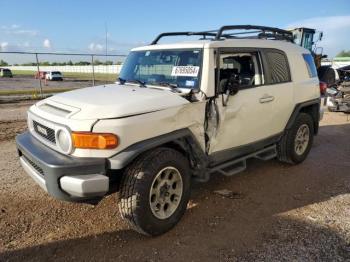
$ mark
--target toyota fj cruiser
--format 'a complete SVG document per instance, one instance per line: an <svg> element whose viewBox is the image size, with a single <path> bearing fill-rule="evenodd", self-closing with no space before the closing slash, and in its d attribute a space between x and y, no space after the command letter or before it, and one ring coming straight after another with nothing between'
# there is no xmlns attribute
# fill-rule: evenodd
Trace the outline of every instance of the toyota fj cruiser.
<svg viewBox="0 0 350 262"><path fill-rule="evenodd" d="M305 160L311 148L314 136L318 131L320 116L320 101L319 82L313 59L309 51L293 43L291 32L275 28L258 26L225 26L215 31L162 33L150 45L133 49L125 61L117 83L81 89L55 95L35 104L28 110L28 123L29 131L17 136L16 140L21 163L26 172L48 193L58 199L70 201L89 201L100 198L113 191L115 184L118 191L120 214L139 232L149 235L159 235L171 229L180 219L185 212L190 195L191 180L207 181L212 174L230 176L245 169L247 159L254 158L265 160L276 158L284 163L297 164ZM160 39L169 36L200 36L199 41L159 44Z"/></svg>

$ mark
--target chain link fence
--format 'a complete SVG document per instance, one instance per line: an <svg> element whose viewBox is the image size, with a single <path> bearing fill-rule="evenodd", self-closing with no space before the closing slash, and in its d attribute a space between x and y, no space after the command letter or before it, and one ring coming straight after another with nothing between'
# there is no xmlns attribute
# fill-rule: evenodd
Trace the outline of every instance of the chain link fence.
<svg viewBox="0 0 350 262"><path fill-rule="evenodd" d="M7 101L12 97L39 98L51 95L55 93L91 86L114 83L117 78L126 55L122 54L118 55L110 55L75 53L47 53L25 52L0 52L0 100L6 98Z"/></svg>

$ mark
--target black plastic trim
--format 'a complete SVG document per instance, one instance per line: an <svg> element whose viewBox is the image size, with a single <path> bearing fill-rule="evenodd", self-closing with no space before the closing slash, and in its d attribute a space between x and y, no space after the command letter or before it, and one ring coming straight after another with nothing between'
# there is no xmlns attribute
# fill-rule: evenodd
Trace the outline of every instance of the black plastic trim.
<svg viewBox="0 0 350 262"><path fill-rule="evenodd" d="M249 154L255 152L268 146L270 146L278 142L283 134L283 132L277 134L261 140L251 143L236 147L212 153L209 157L210 162L209 167L213 167L224 162Z"/></svg>
<svg viewBox="0 0 350 262"><path fill-rule="evenodd" d="M317 98L311 100L296 104L296 105L288 121L285 129L290 129L299 113L301 112L303 108L308 108L306 107L314 106L313 110L311 111L314 122L314 131L316 135L318 132L320 114L320 110L321 98Z"/></svg>
<svg viewBox="0 0 350 262"><path fill-rule="evenodd" d="M185 128L152 138L142 141L132 145L115 155L109 159L110 169L121 169L125 167L130 163L138 156L143 153L151 149L171 143L175 143L180 147L187 153L190 160L196 163L197 168L200 168L204 166L207 159L207 156L197 141L193 134L189 129Z"/></svg>

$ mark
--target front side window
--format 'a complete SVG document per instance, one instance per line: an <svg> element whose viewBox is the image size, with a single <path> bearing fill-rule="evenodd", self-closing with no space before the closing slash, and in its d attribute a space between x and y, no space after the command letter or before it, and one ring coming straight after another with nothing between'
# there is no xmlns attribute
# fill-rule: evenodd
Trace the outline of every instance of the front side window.
<svg viewBox="0 0 350 262"><path fill-rule="evenodd" d="M313 56L310 54L303 54L303 57L307 67L310 78L318 77L317 76L317 70L315 65Z"/></svg>
<svg viewBox="0 0 350 262"><path fill-rule="evenodd" d="M146 84L160 85L169 84L184 88L191 88L195 89L199 88L199 83L202 66L202 49L188 49L186 50L158 50L138 51L134 51L130 53L123 66L120 74L120 78L126 81L141 81Z"/></svg>
<svg viewBox="0 0 350 262"><path fill-rule="evenodd" d="M224 52L220 54L219 63L219 88L218 86L220 92L225 92L225 88L227 81L235 81L239 88L242 89L257 86L262 84L261 64L260 63L259 57L257 52L241 52L243 53L235 52Z"/></svg>

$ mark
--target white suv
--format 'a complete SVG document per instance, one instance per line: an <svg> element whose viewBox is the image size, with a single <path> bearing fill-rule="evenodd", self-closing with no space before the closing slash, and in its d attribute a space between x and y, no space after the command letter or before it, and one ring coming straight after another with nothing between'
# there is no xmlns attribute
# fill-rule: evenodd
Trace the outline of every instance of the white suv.
<svg viewBox="0 0 350 262"><path fill-rule="evenodd" d="M216 31L165 33L158 36L151 45L133 49L124 63L118 83L81 89L52 96L33 105L28 112L29 131L16 137L21 164L28 174L47 192L58 199L72 201L92 201L112 192L116 185L119 192L119 206L121 215L139 232L149 235L159 235L171 229L180 219L184 213L190 196L191 180L208 181L210 175L221 175L230 176L245 169L248 157L266 160L275 158L291 164L301 163L308 155L315 135L318 131L320 116L320 92L316 69L310 52L293 43L291 33L280 29L257 26L225 26ZM202 36L199 40L189 42L157 44L161 38L174 35L187 36ZM251 34L243 38L242 29Z"/></svg>
<svg viewBox="0 0 350 262"><path fill-rule="evenodd" d="M48 71L45 76L46 79L49 80L53 81L54 80L58 80L62 81L63 80L63 76L61 72L59 71Z"/></svg>

